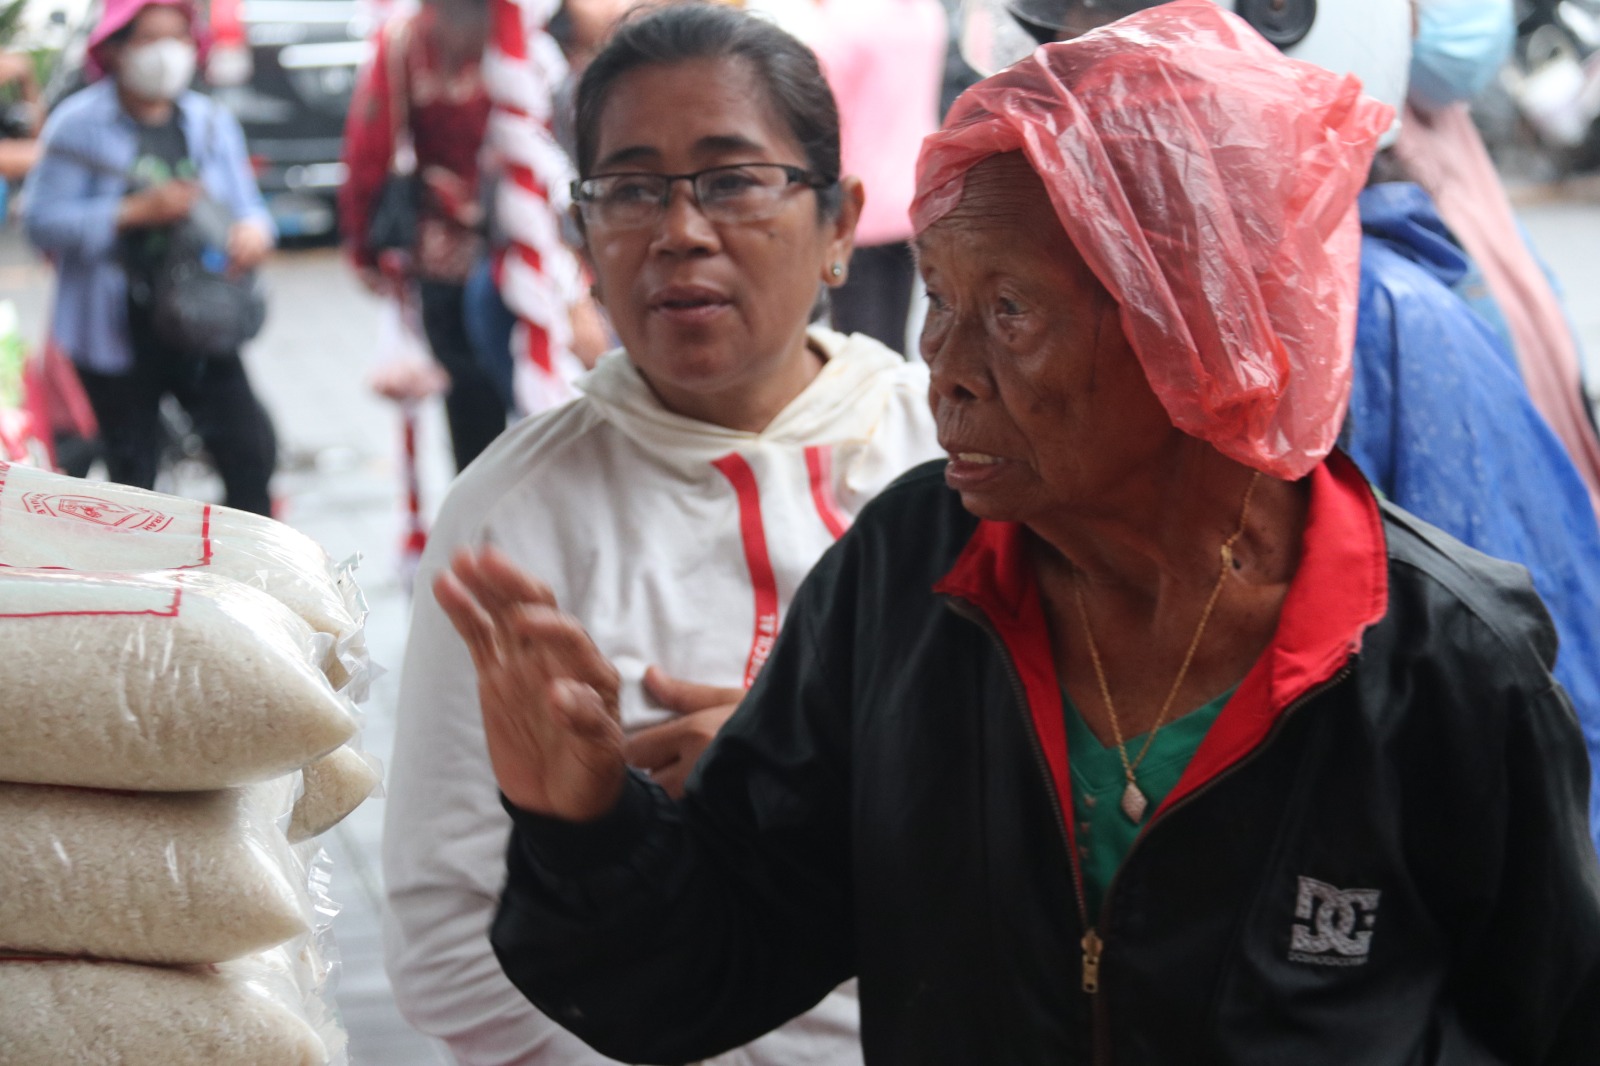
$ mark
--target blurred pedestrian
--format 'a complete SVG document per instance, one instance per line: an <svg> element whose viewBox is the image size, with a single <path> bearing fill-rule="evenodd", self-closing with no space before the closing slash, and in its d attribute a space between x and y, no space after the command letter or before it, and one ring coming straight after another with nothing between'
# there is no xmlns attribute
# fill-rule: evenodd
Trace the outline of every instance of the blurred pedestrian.
<svg viewBox="0 0 1600 1066"><path fill-rule="evenodd" d="M239 279L263 263L273 246L275 230L255 182L238 121L208 98L189 89L197 59L195 9L185 0L110 0L89 39L89 59L105 76L62 102L44 126L42 158L28 181L25 212L29 236L55 263L59 276L51 337L74 362L98 420L105 461L113 481L150 488L168 435L159 410L163 395L172 395L187 410L223 482L227 505L268 515L276 444L270 419L254 393L237 350L202 352L215 337L175 341L163 300L179 256L194 251L203 267ZM239 324L241 338L254 330Z"/></svg>
<svg viewBox="0 0 1600 1066"><path fill-rule="evenodd" d="M949 30L947 15L938 0L817 0L818 16L812 42L840 106L843 169L861 178L868 192L845 282L831 294L833 327L844 333L865 333L896 351L905 352L916 270L908 242L912 232L908 212L914 188L916 158L923 138L937 129Z"/></svg>
<svg viewBox="0 0 1600 1066"><path fill-rule="evenodd" d="M1403 128L1393 151L1408 177L1428 191L1449 231L1480 268L1509 335L1520 373L1537 408L1563 443L1596 506L1600 506L1600 443L1582 381L1579 345L1562 302L1516 218L1503 185L1469 111L1470 102L1495 75L1515 40L1511 0L1418 0L1418 32Z"/></svg>
<svg viewBox="0 0 1600 1066"><path fill-rule="evenodd" d="M12 182L21 182L37 161L38 153L37 137L43 117L33 57L26 52L0 52L0 221L4 221Z"/></svg>
<svg viewBox="0 0 1600 1066"><path fill-rule="evenodd" d="M445 404L456 467L465 468L505 427L508 415L496 387L477 360L465 320L465 284L484 251L484 212L479 190L479 157L487 129L490 106L481 66L489 28L487 0L426 0L415 14L390 17L378 34L374 55L359 81L347 119L343 157L350 173L339 194L340 226L344 244L364 283L375 292L394 296L399 286L416 285L424 330L432 353L451 378ZM409 214L401 223L414 237L397 255L382 254L371 244L373 222L381 210Z"/></svg>

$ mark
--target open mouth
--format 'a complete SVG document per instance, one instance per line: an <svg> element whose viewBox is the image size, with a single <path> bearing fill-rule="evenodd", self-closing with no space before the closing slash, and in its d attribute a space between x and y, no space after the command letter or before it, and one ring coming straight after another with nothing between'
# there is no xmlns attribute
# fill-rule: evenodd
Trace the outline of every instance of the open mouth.
<svg viewBox="0 0 1600 1066"><path fill-rule="evenodd" d="M994 465L1003 462L1002 458L984 453L969 452L954 453L953 458L961 462L982 465Z"/></svg>
<svg viewBox="0 0 1600 1066"><path fill-rule="evenodd" d="M687 287L676 287L658 292L651 302L651 309L677 315L691 316L712 313L730 305L731 301L723 294L708 289Z"/></svg>

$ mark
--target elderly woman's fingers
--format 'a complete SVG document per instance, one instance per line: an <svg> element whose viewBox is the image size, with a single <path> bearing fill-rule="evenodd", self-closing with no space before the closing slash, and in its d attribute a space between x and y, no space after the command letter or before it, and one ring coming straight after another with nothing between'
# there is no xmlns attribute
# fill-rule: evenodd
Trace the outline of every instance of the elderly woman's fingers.
<svg viewBox="0 0 1600 1066"><path fill-rule="evenodd" d="M568 678L555 680L550 687L551 705L560 724L571 730L574 736L613 749L620 754L624 743L620 726L602 697L593 687L581 682Z"/></svg>
<svg viewBox="0 0 1600 1066"><path fill-rule="evenodd" d="M451 570L493 620L497 628L504 629L509 625L511 616L523 603L504 583L500 575L488 569L485 564L485 555L493 549L486 549L481 553L461 547L452 555Z"/></svg>
<svg viewBox="0 0 1600 1066"><path fill-rule="evenodd" d="M577 620L552 608L540 606L523 606L511 620L510 634L519 654L536 656L551 679L572 679L593 689L612 717L619 718L620 677L614 666L596 647L586 631Z"/></svg>
<svg viewBox="0 0 1600 1066"><path fill-rule="evenodd" d="M491 545L485 545L477 556L478 571L484 580L493 587L497 595L507 600L522 604L535 604L555 608L559 606L551 589L545 584L516 565L508 555Z"/></svg>
<svg viewBox="0 0 1600 1066"><path fill-rule="evenodd" d="M502 628L509 626L511 617L523 607L532 606L555 608L557 604L552 591L545 585L521 569L505 554L492 546L488 545L475 552L460 548L452 559L452 569Z"/></svg>
<svg viewBox="0 0 1600 1066"><path fill-rule="evenodd" d="M444 571L437 576L432 586L435 599L467 646L475 667L481 672L491 666L496 660L498 652L494 623L469 590L451 571Z"/></svg>

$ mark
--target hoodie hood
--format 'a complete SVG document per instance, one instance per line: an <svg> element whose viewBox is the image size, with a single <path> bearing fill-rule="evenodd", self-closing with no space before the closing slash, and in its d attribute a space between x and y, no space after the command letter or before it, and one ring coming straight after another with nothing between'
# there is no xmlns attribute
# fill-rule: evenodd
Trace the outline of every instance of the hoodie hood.
<svg viewBox="0 0 1600 1066"><path fill-rule="evenodd" d="M816 326L808 331L809 340L825 354L827 360L815 379L758 434L734 430L675 414L662 404L626 353L619 349L602 358L593 371L576 383L596 415L666 462L698 468L729 453L766 445L795 446L863 440L872 434L903 375L888 372L900 366L908 374L926 375L925 368L909 363L877 341L860 334L847 336Z"/></svg>

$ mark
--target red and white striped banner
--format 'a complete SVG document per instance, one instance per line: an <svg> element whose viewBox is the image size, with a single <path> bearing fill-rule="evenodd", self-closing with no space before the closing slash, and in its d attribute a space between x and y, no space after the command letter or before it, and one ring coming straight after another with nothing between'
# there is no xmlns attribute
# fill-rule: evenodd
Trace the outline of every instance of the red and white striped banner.
<svg viewBox="0 0 1600 1066"><path fill-rule="evenodd" d="M576 258L562 240L560 217L569 205L570 162L551 134L552 101L567 71L565 59L546 27L559 7L559 0L490 0L491 31L481 70L492 105L486 146L498 159L503 174L496 193L495 214L509 241L495 262L495 280L507 305L519 320L513 336L516 398L524 413L536 413L573 397L572 382L583 369L571 350L570 308L580 298L582 282Z"/></svg>

